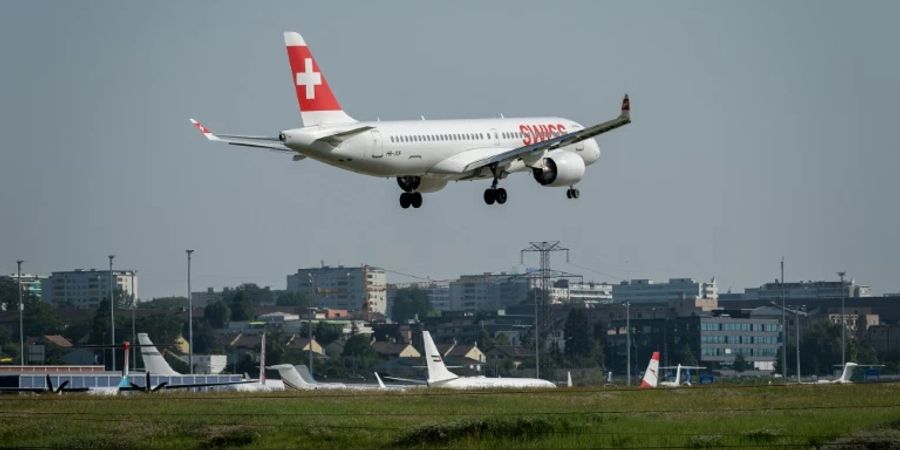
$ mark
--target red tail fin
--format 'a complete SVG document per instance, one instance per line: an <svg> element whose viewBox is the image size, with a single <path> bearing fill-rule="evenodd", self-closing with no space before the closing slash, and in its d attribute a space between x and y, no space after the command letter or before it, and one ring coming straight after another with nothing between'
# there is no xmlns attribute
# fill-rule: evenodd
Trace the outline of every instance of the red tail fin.
<svg viewBox="0 0 900 450"><path fill-rule="evenodd" d="M345 114L342 110L327 81L321 71L304 39L297 32L284 32L284 38L292 74L292 81L295 87L298 102L304 124L308 126L326 123L340 123L353 122L354 120Z"/></svg>

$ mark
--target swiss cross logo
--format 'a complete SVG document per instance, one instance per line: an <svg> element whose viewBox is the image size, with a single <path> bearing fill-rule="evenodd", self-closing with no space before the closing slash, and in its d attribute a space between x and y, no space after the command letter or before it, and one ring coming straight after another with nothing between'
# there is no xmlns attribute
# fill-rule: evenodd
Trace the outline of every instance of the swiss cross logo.
<svg viewBox="0 0 900 450"><path fill-rule="evenodd" d="M313 63L312 58L304 58L304 72L296 72L296 85L305 87L305 100L311 100L315 99L315 88L322 84L322 77L320 72L315 72L313 68Z"/></svg>

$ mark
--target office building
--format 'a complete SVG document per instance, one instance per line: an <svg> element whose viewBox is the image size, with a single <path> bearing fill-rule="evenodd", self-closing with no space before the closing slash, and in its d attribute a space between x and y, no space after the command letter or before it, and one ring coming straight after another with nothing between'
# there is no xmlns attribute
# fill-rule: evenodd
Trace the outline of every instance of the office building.
<svg viewBox="0 0 900 450"><path fill-rule="evenodd" d="M666 304L672 302L682 302L687 301L697 308L707 311L715 309L718 305L718 292L717 283L715 278L707 282L698 281L690 278L673 278L665 282L658 282L648 279L636 279L622 282L613 286L612 296L615 303L629 302L633 304Z"/></svg>
<svg viewBox="0 0 900 450"><path fill-rule="evenodd" d="M804 300L811 299L820 299L839 298L843 296L848 299L872 296L871 286L857 284L853 279L845 281L812 281L790 282L784 283L784 293L785 299L790 300L800 299ZM757 288L747 288L742 296L733 299L736 300L780 300L782 295L782 287L780 283L775 282L764 284Z"/></svg>

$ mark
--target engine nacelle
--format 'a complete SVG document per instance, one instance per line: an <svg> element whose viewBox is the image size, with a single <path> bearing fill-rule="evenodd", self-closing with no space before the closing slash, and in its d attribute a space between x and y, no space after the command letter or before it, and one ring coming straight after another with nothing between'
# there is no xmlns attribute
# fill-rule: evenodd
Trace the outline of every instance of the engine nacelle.
<svg viewBox="0 0 900 450"><path fill-rule="evenodd" d="M553 187L570 186L574 185L582 179L585 173L585 164L583 159L577 154L570 151L560 150L556 150L549 153L543 160L543 168L533 168L533 175L536 181L543 186Z"/></svg>
<svg viewBox="0 0 900 450"><path fill-rule="evenodd" d="M448 184L448 181L444 179L440 179L429 177L423 177L420 182L417 191L423 193L428 193L440 191L442 189Z"/></svg>
<svg viewBox="0 0 900 450"><path fill-rule="evenodd" d="M401 189L407 192L416 192L425 193L436 192L442 189L447 185L448 181L443 179L438 179L429 177L409 176L397 176L397 182Z"/></svg>

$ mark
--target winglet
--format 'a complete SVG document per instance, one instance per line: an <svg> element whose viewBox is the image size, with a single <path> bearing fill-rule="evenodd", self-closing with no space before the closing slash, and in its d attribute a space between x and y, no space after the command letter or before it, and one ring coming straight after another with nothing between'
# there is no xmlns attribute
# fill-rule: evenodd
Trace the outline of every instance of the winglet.
<svg viewBox="0 0 900 450"><path fill-rule="evenodd" d="M628 94L625 94L625 95L622 101L621 112L622 116L630 117L630 102Z"/></svg>
<svg viewBox="0 0 900 450"><path fill-rule="evenodd" d="M220 139L200 122L192 118L191 117L190 121L200 132L206 139L213 141L217 141Z"/></svg>

